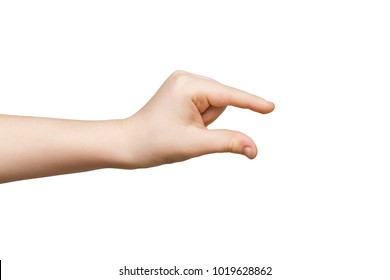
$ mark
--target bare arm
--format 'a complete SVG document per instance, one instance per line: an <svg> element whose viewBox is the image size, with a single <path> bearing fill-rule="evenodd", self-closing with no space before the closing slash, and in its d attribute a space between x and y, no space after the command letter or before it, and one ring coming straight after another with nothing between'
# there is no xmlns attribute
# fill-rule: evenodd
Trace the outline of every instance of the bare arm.
<svg viewBox="0 0 390 280"><path fill-rule="evenodd" d="M259 113L270 113L274 108L273 103L237 89L223 85L211 79L178 70L169 77L149 102L135 114L127 119L102 121L84 121L0 115L0 183L31 178L86 171L103 168L124 168L129 169L142 168L180 161L210 153L221 152L230 152L244 154L249 158L254 158L257 153L256 144L247 136L239 132L227 130L210 130L206 127L217 118L228 105L250 109Z"/></svg>

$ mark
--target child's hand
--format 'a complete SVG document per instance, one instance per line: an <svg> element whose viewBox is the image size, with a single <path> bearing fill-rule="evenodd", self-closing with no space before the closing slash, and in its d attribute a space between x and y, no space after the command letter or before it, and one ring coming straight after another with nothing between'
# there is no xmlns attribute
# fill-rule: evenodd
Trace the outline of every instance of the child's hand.
<svg viewBox="0 0 390 280"><path fill-rule="evenodd" d="M231 152L244 154L250 158L254 158L258 151L253 141L247 136L239 132L224 130L209 130L205 128L216 119L228 105L249 109L262 113L270 113L274 108L273 104L253 95L221 84L211 79L179 71L171 75L154 96L139 112L126 120L86 121L0 115L0 183L32 178L79 172L102 168L126 168L130 169L154 166L183 160L209 153L220 152Z"/></svg>
<svg viewBox="0 0 390 280"><path fill-rule="evenodd" d="M182 71L176 71L167 79L152 99L140 110L133 116L128 119L124 120L124 132L127 136L123 139L129 139L126 146L124 156L128 158L123 160L125 168L147 167L180 161L210 153L223 152L230 152L242 154L253 160L257 154L257 147L251 138L240 132L228 130L208 130L207 126L219 117L228 105L249 109L264 114L271 112L274 108L274 104L254 95L222 84L214 80Z"/></svg>

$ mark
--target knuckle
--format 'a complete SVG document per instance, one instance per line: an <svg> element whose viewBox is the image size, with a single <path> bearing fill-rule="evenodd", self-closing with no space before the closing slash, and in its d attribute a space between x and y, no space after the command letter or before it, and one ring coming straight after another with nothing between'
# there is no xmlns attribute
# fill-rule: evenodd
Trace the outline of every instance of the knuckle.
<svg viewBox="0 0 390 280"><path fill-rule="evenodd" d="M232 136L234 135L230 135L226 140L225 144L224 148L225 146L224 152L234 152L235 150L236 142L234 137Z"/></svg>
<svg viewBox="0 0 390 280"><path fill-rule="evenodd" d="M172 77L176 77L186 75L190 74L189 73L183 70L178 70L174 71L171 75Z"/></svg>
<svg viewBox="0 0 390 280"><path fill-rule="evenodd" d="M181 70L176 70L171 74L170 79L173 80L174 83L182 83L187 82L190 78L191 77L189 73L185 71Z"/></svg>
<svg viewBox="0 0 390 280"><path fill-rule="evenodd" d="M182 70L179 70L175 71L170 75L169 80L176 90L181 91L186 88L187 85L193 80L192 76L187 72Z"/></svg>

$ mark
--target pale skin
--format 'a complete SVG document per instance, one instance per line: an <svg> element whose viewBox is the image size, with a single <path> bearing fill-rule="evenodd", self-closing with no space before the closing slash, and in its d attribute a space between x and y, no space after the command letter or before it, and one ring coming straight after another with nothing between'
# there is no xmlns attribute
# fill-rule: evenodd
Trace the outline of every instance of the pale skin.
<svg viewBox="0 0 390 280"><path fill-rule="evenodd" d="M227 106L233 106L264 114L272 112L275 105L259 97L229 86L224 85L212 79L182 71L176 71L169 77L146 105L129 118L117 120L97 121L88 121L0 115L0 183L33 178L80 172L104 168L116 168L129 169L144 168L181 161L211 153L230 152L244 155L251 159L257 156L257 147L251 138L240 132L222 129L210 129L206 128L221 115Z"/></svg>

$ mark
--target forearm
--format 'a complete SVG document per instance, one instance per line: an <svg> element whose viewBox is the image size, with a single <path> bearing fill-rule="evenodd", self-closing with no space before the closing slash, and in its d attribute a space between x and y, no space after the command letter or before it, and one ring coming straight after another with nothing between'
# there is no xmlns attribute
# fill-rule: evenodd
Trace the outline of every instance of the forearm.
<svg viewBox="0 0 390 280"><path fill-rule="evenodd" d="M0 183L24 179L79 172L110 167L121 167L124 163L121 149L124 145L122 126L122 120L98 121L85 121L13 116L0 115Z"/></svg>

